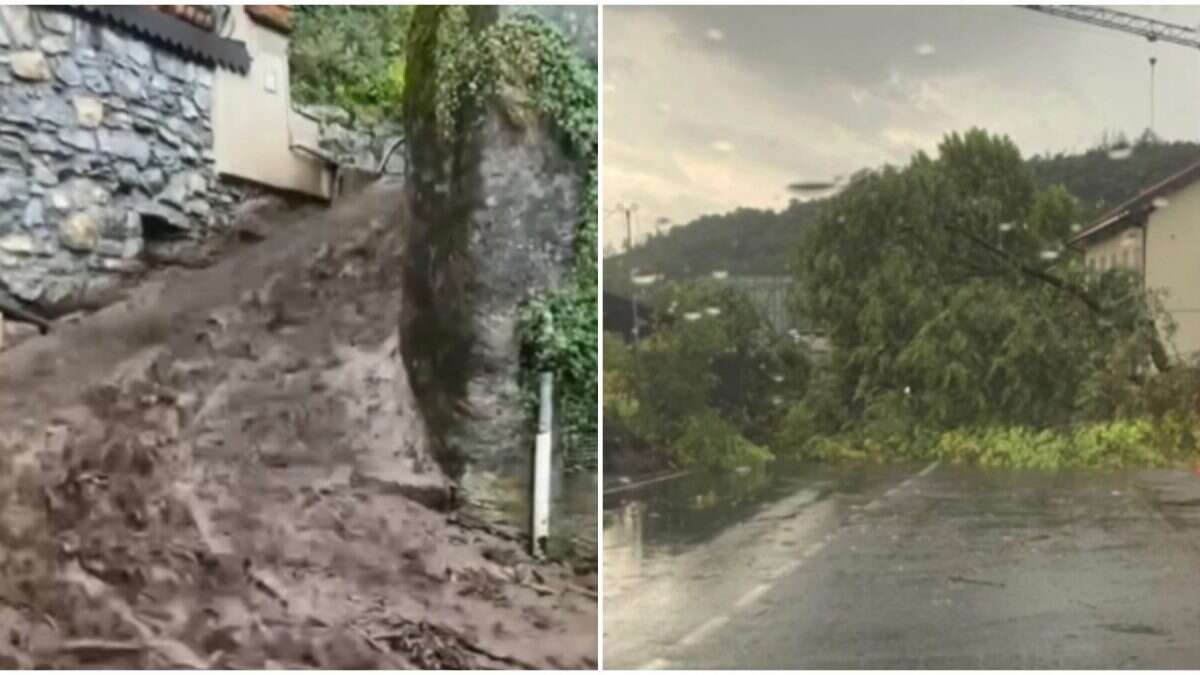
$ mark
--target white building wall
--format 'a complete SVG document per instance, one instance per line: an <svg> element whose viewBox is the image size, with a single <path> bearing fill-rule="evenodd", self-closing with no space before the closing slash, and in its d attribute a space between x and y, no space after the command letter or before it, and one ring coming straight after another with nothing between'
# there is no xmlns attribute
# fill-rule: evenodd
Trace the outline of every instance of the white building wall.
<svg viewBox="0 0 1200 675"><path fill-rule="evenodd" d="M318 161L290 150L295 139L310 147L318 147L318 130L316 122L292 111L289 83L288 40L286 35L255 22L245 11L244 6L234 6L225 35L244 42L253 60L246 76L218 68L214 82L213 103L213 127L216 170L220 173L282 189L325 198L331 195L331 175Z"/></svg>
<svg viewBox="0 0 1200 675"><path fill-rule="evenodd" d="M1166 291L1164 305L1177 327L1172 343L1182 357L1187 358L1200 353L1200 183L1194 183L1166 197L1166 206L1157 209L1150 215L1146 235L1146 288Z"/></svg>

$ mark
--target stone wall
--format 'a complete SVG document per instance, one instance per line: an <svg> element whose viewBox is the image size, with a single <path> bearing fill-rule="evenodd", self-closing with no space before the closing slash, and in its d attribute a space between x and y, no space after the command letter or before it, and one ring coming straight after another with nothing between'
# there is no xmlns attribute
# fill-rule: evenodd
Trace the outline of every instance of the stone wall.
<svg viewBox="0 0 1200 675"><path fill-rule="evenodd" d="M344 165L376 171L389 148L403 137L403 127L397 123L381 122L369 125L352 121L350 113L334 105L297 105L296 111L318 122L320 137L319 146ZM403 174L407 153L401 145L390 156L384 173Z"/></svg>
<svg viewBox="0 0 1200 675"><path fill-rule="evenodd" d="M211 113L213 69L206 65L191 63L128 32L67 13L39 7L8 6L0 8L0 287L54 315L68 312L144 268L143 247L161 238L196 239L227 224L241 191L218 181L213 168Z"/></svg>

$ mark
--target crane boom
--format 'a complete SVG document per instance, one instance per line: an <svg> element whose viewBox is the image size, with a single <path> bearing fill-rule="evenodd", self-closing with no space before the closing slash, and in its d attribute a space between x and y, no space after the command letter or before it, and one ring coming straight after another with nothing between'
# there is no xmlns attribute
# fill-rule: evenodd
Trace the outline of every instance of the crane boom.
<svg viewBox="0 0 1200 675"><path fill-rule="evenodd" d="M1026 9L1142 36L1151 41L1163 41L1194 48L1200 49L1200 32L1193 28L1143 17L1115 10L1094 6L1068 5L1029 5L1021 7Z"/></svg>

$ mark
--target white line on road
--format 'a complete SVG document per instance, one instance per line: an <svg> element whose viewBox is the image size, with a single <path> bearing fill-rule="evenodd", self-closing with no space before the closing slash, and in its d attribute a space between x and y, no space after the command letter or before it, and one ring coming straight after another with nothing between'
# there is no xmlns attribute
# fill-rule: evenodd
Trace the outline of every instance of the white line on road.
<svg viewBox="0 0 1200 675"><path fill-rule="evenodd" d="M656 658L639 666L638 670L654 670L667 669L669 663L666 659L660 658Z"/></svg>
<svg viewBox="0 0 1200 675"><path fill-rule="evenodd" d="M801 560L795 560L787 563L778 568L770 575L772 579L777 579L793 572L801 566Z"/></svg>
<svg viewBox="0 0 1200 675"><path fill-rule="evenodd" d="M916 475L919 477L923 477L927 475L935 469L940 464L940 460L936 460L933 462L920 472Z"/></svg>
<svg viewBox="0 0 1200 675"><path fill-rule="evenodd" d="M742 596L735 604L735 609L742 609L756 601L763 595L770 590L769 584L760 584Z"/></svg>
<svg viewBox="0 0 1200 675"><path fill-rule="evenodd" d="M699 642L708 634L718 629L730 621L725 615L712 618L684 637L678 644L682 646L691 646Z"/></svg>

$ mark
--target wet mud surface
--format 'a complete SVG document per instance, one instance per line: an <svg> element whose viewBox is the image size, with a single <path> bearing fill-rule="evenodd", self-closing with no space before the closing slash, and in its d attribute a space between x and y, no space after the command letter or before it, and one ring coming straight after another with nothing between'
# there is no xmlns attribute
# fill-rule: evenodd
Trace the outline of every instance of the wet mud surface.
<svg viewBox="0 0 1200 675"><path fill-rule="evenodd" d="M164 271L120 303L0 353L0 636L0 667L424 668L531 667L586 668L596 665L596 562L576 553L546 562L531 560L520 528L478 522L456 510L450 483L429 453L400 360L396 335L403 228L398 185L381 185L333 210L299 215L278 214L212 268Z"/></svg>
<svg viewBox="0 0 1200 675"><path fill-rule="evenodd" d="M929 465L906 467L788 467L758 487L736 487L735 478L658 485L605 500L605 666L616 668L1040 668L1195 667L1200 664L1200 648L1192 638L1200 628L1200 586L1194 582L1200 561L1200 479L1190 472L1166 470L1118 473L985 471L977 468Z"/></svg>

